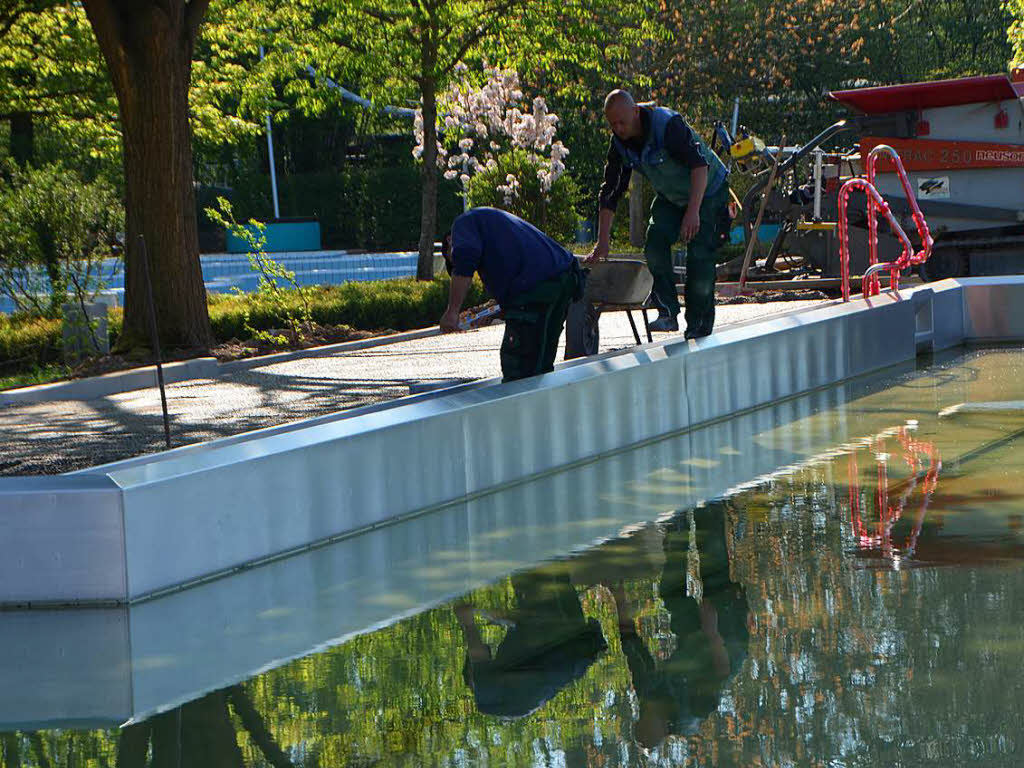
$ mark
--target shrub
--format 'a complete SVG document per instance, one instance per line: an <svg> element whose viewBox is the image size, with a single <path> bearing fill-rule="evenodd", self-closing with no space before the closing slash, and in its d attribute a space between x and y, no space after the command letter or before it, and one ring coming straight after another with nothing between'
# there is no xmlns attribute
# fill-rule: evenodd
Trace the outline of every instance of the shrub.
<svg viewBox="0 0 1024 768"><path fill-rule="evenodd" d="M0 292L10 297L21 310L54 317L70 295L80 301L87 301L103 286L104 272L111 267L103 262L111 253L116 234L125 225L123 208L113 189L102 181L86 183L75 173L55 166L48 166L39 169L13 170L10 182L0 188L0 208L5 214L0 220Z"/></svg>
<svg viewBox="0 0 1024 768"><path fill-rule="evenodd" d="M409 279L349 283L337 286L321 286L305 289L311 320L322 325L346 325L356 329L372 331L394 330L399 331L430 327L436 324L447 306L449 282L446 278L428 282ZM303 299L296 291L285 289L273 301L268 301L265 294L211 294L208 299L210 319L215 340L219 343L235 339L248 340L256 333L287 328L291 317L303 310ZM0 315L0 378L10 378L28 372L35 372L62 362L62 325L60 319L19 314L14 316ZM108 326L112 347L122 329L123 310L115 309L108 314ZM488 298L479 280L474 280L465 306L481 305Z"/></svg>
<svg viewBox="0 0 1024 768"><path fill-rule="evenodd" d="M469 182L469 200L472 207L490 206L506 210L533 224L554 238L566 243L574 242L579 216L576 211L577 187L570 176L563 174L554 182L548 196L543 195L538 172L543 172L540 163L522 150L515 150L499 158L495 166L477 173ZM511 176L516 180L515 191L512 195L499 188L509 186Z"/></svg>
<svg viewBox="0 0 1024 768"><path fill-rule="evenodd" d="M448 302L448 279L429 281L402 279L370 282L352 282L336 286L322 286L306 289L311 320L322 325L347 325L360 330L407 330L429 327L437 323ZM245 339L251 336L245 325L257 332L279 329L286 326L287 322L276 304L266 301L259 294L227 295L211 296L209 304L210 319L215 339L220 342L234 338ZM476 279L466 302L467 307L483 303L487 297L480 282ZM298 311L302 300L295 291L284 291L285 311Z"/></svg>
<svg viewBox="0 0 1024 768"><path fill-rule="evenodd" d="M320 224L324 248L361 248L371 250L415 250L418 245L421 215L421 189L420 170L410 163L391 167L350 165L338 170L283 175L278 179L282 210L290 215L315 216ZM273 215L269 198L264 200L264 188L270 189L267 176L254 175L238 182L231 193L222 195L232 200L238 220L253 218L266 219ZM438 196L438 219L440 231L444 231L455 216L462 211L462 199L457 195L457 183L440 180ZM212 202L207 202L200 211L201 222L207 220L204 211Z"/></svg>
<svg viewBox="0 0 1024 768"><path fill-rule="evenodd" d="M0 376L28 369L43 364L60 361L62 353L62 333L60 320L51 318L0 315Z"/></svg>

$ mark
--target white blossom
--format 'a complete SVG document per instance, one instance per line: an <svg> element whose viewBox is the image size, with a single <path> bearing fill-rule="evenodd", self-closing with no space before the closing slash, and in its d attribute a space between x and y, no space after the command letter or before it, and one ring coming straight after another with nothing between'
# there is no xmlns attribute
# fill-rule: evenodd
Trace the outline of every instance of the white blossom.
<svg viewBox="0 0 1024 768"><path fill-rule="evenodd" d="M548 195L555 181L565 172L564 160L569 151L556 139L558 116L549 112L544 98L539 96L524 104L518 74L513 70L505 70L485 63L483 71L486 80L481 87L474 87L468 79L469 69L461 63L455 67L453 81L438 98L438 164L447 180L458 178L465 189L474 174L498 169L500 152L510 150L525 151L534 167L543 194ZM508 205L523 193L520 181L514 174L507 174L504 183L496 187ZM417 111L412 129L416 144L413 154L418 160L423 156L425 139L422 112Z"/></svg>

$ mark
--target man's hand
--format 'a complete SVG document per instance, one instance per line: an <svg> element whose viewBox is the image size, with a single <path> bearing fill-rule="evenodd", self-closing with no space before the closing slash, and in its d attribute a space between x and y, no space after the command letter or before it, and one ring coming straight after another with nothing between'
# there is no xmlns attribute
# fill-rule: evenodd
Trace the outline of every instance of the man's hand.
<svg viewBox="0 0 1024 768"><path fill-rule="evenodd" d="M697 234L700 228L700 224L699 209L695 209L693 206L689 206L683 218L680 233L683 242L687 243L693 239Z"/></svg>
<svg viewBox="0 0 1024 768"><path fill-rule="evenodd" d="M584 262L587 263L599 262L607 259L609 255L609 245L606 243L603 244L599 242L594 247L590 253L585 257Z"/></svg>
<svg viewBox="0 0 1024 768"><path fill-rule="evenodd" d="M445 333L454 332L459 330L459 314L457 310L448 309L442 316L439 323L441 331Z"/></svg>

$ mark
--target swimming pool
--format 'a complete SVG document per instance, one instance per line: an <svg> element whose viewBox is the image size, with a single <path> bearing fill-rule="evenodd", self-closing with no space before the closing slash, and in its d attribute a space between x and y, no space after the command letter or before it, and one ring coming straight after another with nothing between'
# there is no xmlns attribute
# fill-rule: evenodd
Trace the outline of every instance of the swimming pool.
<svg viewBox="0 0 1024 768"><path fill-rule="evenodd" d="M126 608L0 613L1 748L25 765L142 764L222 765L929 765L1015 765L1020 752L1024 637L1022 491L1024 487L1022 349L973 350L927 367L842 385L732 419L741 426L712 425L455 504L299 555ZM748 451L771 457L773 470L694 508L689 501L715 465Z"/></svg>
<svg viewBox="0 0 1024 768"><path fill-rule="evenodd" d="M351 281L366 281L415 276L418 254L414 252L366 253L350 253L346 251L312 251L308 252L285 252L269 254L275 261L295 274L295 281L300 285L340 284ZM245 292L252 292L258 289L259 275L250 265L247 254L214 253L200 255L204 282L208 293L225 293L236 289ZM101 267L103 293L114 298L118 305L123 304L124 284L123 264L118 260L106 260ZM6 296L0 296L0 313L11 313L16 309L13 300Z"/></svg>

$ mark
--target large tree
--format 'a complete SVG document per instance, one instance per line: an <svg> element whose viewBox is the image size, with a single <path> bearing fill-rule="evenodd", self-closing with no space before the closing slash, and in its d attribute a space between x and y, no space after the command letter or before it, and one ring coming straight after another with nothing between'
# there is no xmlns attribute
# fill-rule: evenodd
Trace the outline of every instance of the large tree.
<svg viewBox="0 0 1024 768"><path fill-rule="evenodd" d="M46 136L60 136L59 141L52 143L63 160L79 153L78 147L88 147L95 156L104 154L116 129L116 104L95 38L80 6L52 0L14 0L0 11L0 119L9 125L8 153L19 165L52 161L54 151L39 157L37 151L39 127L43 125Z"/></svg>
<svg viewBox="0 0 1024 768"><path fill-rule="evenodd" d="M603 71L629 51L626 45L643 27L647 3L602 0L304 0L309 4L310 54L320 69L332 74L345 59L356 64L374 97L395 101L411 95L418 100L422 114L423 145L421 183L421 220L417 277L430 280L433 267L433 246L437 233L439 95L449 83L458 63L485 58L494 63L527 64L537 70L547 68L558 81L557 71L562 65L588 71Z"/></svg>
<svg viewBox="0 0 1024 768"><path fill-rule="evenodd" d="M139 236L145 236L160 336L165 345L184 348L207 348L212 340L198 251L189 106L189 91L194 45L210 0L84 0L85 9L104 57L117 98L121 121L127 221L126 281L124 326L119 345L123 348L148 346L148 307L141 266Z"/></svg>
<svg viewBox="0 0 1024 768"><path fill-rule="evenodd" d="M655 68L665 75L659 78L655 94L695 117L723 118L729 115L734 97L741 99L741 118L752 130L775 138L784 133L799 141L835 119L839 112L828 101L827 92L844 88L946 78L1004 71L1010 52L1005 37L1009 19L1002 0L932 0L923 3L904 0L837 0L825 3L814 0L780 0L770 3L753 3L742 0L715 0L705 3L665 3L661 16L672 34L658 49ZM1013 1L1024 9L1022 0Z"/></svg>

